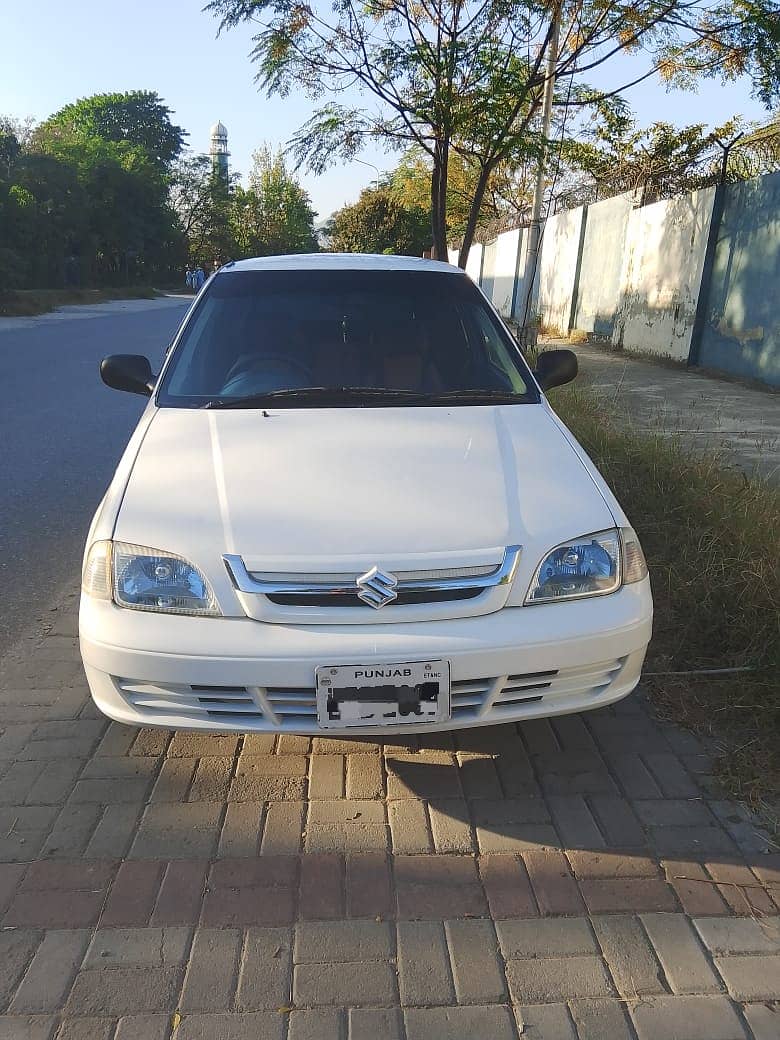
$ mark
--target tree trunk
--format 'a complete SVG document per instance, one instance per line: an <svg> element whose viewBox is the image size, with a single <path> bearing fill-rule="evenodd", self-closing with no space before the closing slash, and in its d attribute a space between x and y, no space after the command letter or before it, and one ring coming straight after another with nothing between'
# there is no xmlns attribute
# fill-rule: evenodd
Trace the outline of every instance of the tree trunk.
<svg viewBox="0 0 780 1040"><path fill-rule="evenodd" d="M448 256L446 219L447 207L448 148L448 141L442 141L437 144L434 152L431 182L431 216L433 245L432 258L447 262Z"/></svg>
<svg viewBox="0 0 780 1040"><path fill-rule="evenodd" d="M487 166L482 168L476 184L462 243L458 259L458 266L465 269L470 249L472 245L481 208L491 171L491 167Z"/></svg>

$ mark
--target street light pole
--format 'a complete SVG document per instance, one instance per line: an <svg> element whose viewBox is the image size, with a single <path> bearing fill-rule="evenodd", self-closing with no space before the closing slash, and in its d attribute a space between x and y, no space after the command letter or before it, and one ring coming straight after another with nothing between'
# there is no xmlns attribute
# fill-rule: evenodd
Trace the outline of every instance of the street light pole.
<svg viewBox="0 0 780 1040"><path fill-rule="evenodd" d="M544 191L545 155L539 161L534 192L523 276L523 301L521 313L522 319L520 333L522 345L534 345L536 340L536 326L531 314L533 299L533 288L539 257L541 234L541 213ZM542 136L546 146L549 137L558 53L560 22L560 8L556 6L553 15L553 21L548 47L542 109Z"/></svg>
<svg viewBox="0 0 780 1040"><path fill-rule="evenodd" d="M353 161L371 168L376 172L376 190L378 191L380 187L380 172L379 168L372 163L366 161L358 158L354 158Z"/></svg>

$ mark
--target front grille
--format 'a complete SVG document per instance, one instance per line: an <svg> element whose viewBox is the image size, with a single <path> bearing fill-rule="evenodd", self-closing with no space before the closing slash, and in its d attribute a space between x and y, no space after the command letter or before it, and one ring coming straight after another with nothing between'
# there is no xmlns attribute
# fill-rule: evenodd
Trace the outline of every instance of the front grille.
<svg viewBox="0 0 780 1040"><path fill-rule="evenodd" d="M292 593L274 593L266 595L270 601L279 605L306 607L351 608L373 609L370 605L364 602L354 592L338 594ZM459 601L472 599L482 594L484 589L455 589L444 591L401 591L385 609L406 605Z"/></svg>
<svg viewBox="0 0 780 1040"><path fill-rule="evenodd" d="M418 570L385 568L380 562L364 570L357 568L351 572L273 572L249 568L241 555L225 554L222 559L234 587L247 598L243 604L249 615L257 620L281 620L281 611L274 612L274 607L294 608L297 615L304 619L308 612L311 623L329 623L330 617L325 613L331 609L343 611L339 620L348 623L362 624L375 608L389 608L391 621L404 620L396 608L432 606L435 618L479 613L481 607L487 612L501 608L505 603L521 552L520 545L504 547L502 558L488 563L465 560L462 566L435 568L423 566Z"/></svg>

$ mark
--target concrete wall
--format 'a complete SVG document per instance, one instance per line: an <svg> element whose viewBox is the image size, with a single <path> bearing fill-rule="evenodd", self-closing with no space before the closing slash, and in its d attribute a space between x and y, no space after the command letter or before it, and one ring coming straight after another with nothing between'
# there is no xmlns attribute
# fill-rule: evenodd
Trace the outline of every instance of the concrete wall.
<svg viewBox="0 0 780 1040"><path fill-rule="evenodd" d="M573 306L576 302L576 295L582 244L582 235L585 219L585 207L554 214L546 220L543 230L539 274L538 310L541 315L542 325L566 335L571 329Z"/></svg>
<svg viewBox="0 0 780 1040"><path fill-rule="evenodd" d="M473 243L469 252L466 268L466 272L469 276L476 284L481 285L481 279L480 277L481 271L483 247L481 243Z"/></svg>
<svg viewBox="0 0 780 1040"><path fill-rule="evenodd" d="M636 209L631 193L549 217L545 223L530 310L531 318L540 312L543 325L565 335L573 329L611 339L616 346L717 368L778 387L780 379L780 172L724 188L723 209L713 264L703 271L715 195L714 187ZM523 323L525 296L523 277L529 234L527 228L508 231L486 245L473 244L466 269L502 315ZM702 334L698 343L692 341L700 292L707 293ZM457 251L450 251L451 263L457 260Z"/></svg>
<svg viewBox="0 0 780 1040"><path fill-rule="evenodd" d="M780 172L760 178L729 186L725 190L724 203L707 303L705 323L698 360L701 365L716 367L740 376L759 379L773 386L780 386Z"/></svg>
<svg viewBox="0 0 780 1040"><path fill-rule="evenodd" d="M496 239L491 242L484 244L483 249L481 280L481 286L483 291L488 298L492 300L492 296L496 259Z"/></svg>
<svg viewBox="0 0 780 1040"><path fill-rule="evenodd" d="M514 302L511 316L513 320L522 325L525 319L525 305L526 299L524 275L525 271L526 255L529 243L529 233L528 228L523 228L519 248L517 284L514 294ZM540 275L539 266L537 263L534 281L534 285L529 312L532 315L538 312L538 299Z"/></svg>
<svg viewBox="0 0 780 1040"><path fill-rule="evenodd" d="M701 282L702 270L715 188L707 189L635 209L629 215L621 279L622 287L612 335L613 344L687 362L691 345L691 336Z"/></svg>
<svg viewBox="0 0 780 1040"><path fill-rule="evenodd" d="M491 299L494 306L503 317L511 317L515 287L518 271L518 255L522 233L522 229L515 229L499 235L495 242L494 262L492 276Z"/></svg>
<svg viewBox="0 0 780 1040"><path fill-rule="evenodd" d="M573 328L601 337L612 338L615 316L621 295L621 278L629 217L633 208L633 193L612 197L587 207L576 307Z"/></svg>

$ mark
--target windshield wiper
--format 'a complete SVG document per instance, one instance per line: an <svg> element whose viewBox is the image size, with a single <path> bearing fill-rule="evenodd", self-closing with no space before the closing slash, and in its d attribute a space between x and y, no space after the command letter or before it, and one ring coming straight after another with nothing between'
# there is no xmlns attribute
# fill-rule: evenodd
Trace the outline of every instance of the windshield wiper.
<svg viewBox="0 0 780 1040"><path fill-rule="evenodd" d="M314 387L292 388L236 397L213 398L201 407L213 409L248 408L271 405L276 401L288 399L299 400L325 400L340 401L347 400L402 399L406 402L413 400L426 400L428 395L409 390L375 387L345 386L339 387L318 386Z"/></svg>
<svg viewBox="0 0 780 1040"><path fill-rule="evenodd" d="M478 389L463 389L440 393L427 395L427 399L433 403L441 403L449 401L460 401L468 403L514 403L524 399L524 394L502 389Z"/></svg>
<svg viewBox="0 0 780 1040"><path fill-rule="evenodd" d="M515 403L524 399L524 395L509 390L491 389L463 389L440 393L423 393L411 390L377 387L345 386L338 387L315 386L299 388L288 388L259 394L211 399L201 406L208 409L234 409L270 406L279 401L292 400L328 402L339 403L343 402L402 401L406 403L438 405L453 402L480 404Z"/></svg>

